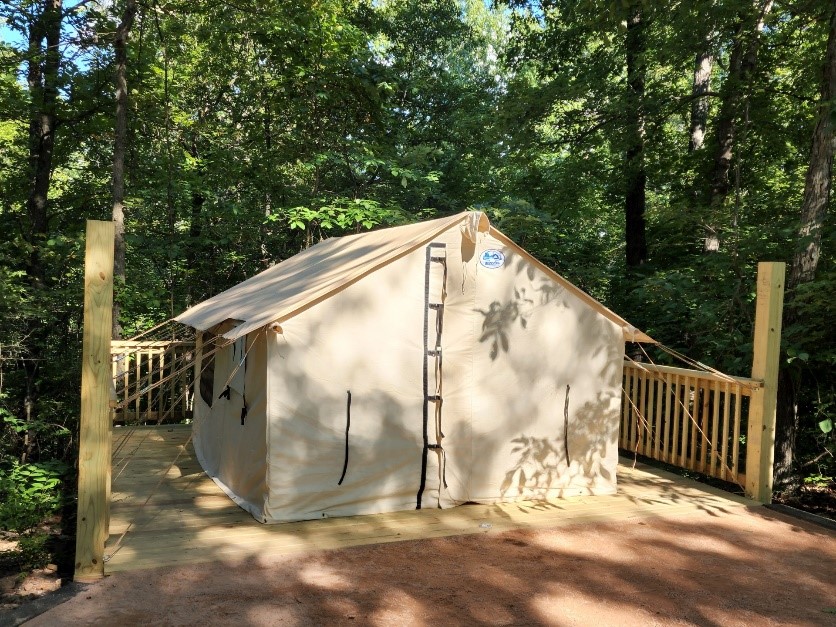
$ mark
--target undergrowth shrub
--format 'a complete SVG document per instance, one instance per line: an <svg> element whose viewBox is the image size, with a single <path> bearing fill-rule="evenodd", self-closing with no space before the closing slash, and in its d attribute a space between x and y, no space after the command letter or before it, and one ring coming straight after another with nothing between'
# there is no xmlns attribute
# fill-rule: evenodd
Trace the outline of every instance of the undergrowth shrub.
<svg viewBox="0 0 836 627"><path fill-rule="evenodd" d="M66 465L59 461L51 461L23 464L15 460L4 466L0 466L0 529L22 533L36 526L56 511L60 505L60 492L61 478L66 470Z"/></svg>

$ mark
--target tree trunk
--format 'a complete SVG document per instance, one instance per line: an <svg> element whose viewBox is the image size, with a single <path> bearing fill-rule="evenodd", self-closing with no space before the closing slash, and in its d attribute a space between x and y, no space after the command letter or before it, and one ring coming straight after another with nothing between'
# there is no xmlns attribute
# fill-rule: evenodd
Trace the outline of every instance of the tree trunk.
<svg viewBox="0 0 836 627"><path fill-rule="evenodd" d="M789 282L789 288L814 280L821 251L822 229L832 186L832 165L834 150L833 114L836 109L834 101L836 94L836 4L830 18L830 25L817 120L812 140L809 166L806 173L804 194L801 210L801 225L798 236L798 247L793 258Z"/></svg>
<svg viewBox="0 0 836 627"><path fill-rule="evenodd" d="M692 99L691 107L689 141L689 153L698 150L703 146L706 128L709 105L707 94L710 90L710 81L714 58L708 50L709 42L706 41L706 50L696 54L692 87Z"/></svg>
<svg viewBox="0 0 836 627"><path fill-rule="evenodd" d="M750 32L747 28L749 21L744 15L740 20L730 53L728 74L723 87L723 94L716 124L716 141L714 161L710 192L709 211L705 226L704 251L715 252L720 249L719 221L719 212L731 188L730 173L735 141L737 119L740 115L742 103L745 97L746 85L755 67L760 34L764 27L766 16L772 8L773 0L757 0L757 15L754 27Z"/></svg>
<svg viewBox="0 0 836 627"><path fill-rule="evenodd" d="M126 264L125 255L124 197L125 193L125 161L127 138L128 114L127 57L128 38L137 10L137 0L127 0L121 22L117 28L114 42L115 60L115 99L116 105L113 170L112 175L112 191L113 195L112 218L115 228L114 281L118 287L124 285ZM119 298L113 299L112 334L113 339L121 339L120 308Z"/></svg>
<svg viewBox="0 0 836 627"><path fill-rule="evenodd" d="M199 243L203 232L203 210L206 198L203 192L203 177L205 173L205 167L200 158L199 140L197 129L191 139L189 154L197 165L195 173L197 180L192 183L191 190L190 220L189 233L189 244L186 251L186 257L187 281L185 297L187 306L191 306L196 301L195 294L195 288L198 284L198 263L205 251L204 247ZM204 118L204 112L202 108L198 114L198 121L202 122Z"/></svg>
<svg viewBox="0 0 836 627"><path fill-rule="evenodd" d="M62 16L62 0L43 0L39 14L34 18L29 35L27 67L27 79L30 97L29 148L29 172L30 180L26 206L29 230L23 234L31 250L26 262L27 278L32 291L32 301L43 306L46 275L40 251L48 232L48 202L56 129L60 59L60 36ZM24 403L26 420L29 424L37 415L39 391L39 366L47 341L44 324L30 315L26 324L26 353L23 363L26 378ZM33 433L26 432L26 447L31 450L34 440Z"/></svg>
<svg viewBox="0 0 836 627"><path fill-rule="evenodd" d="M644 217L646 205L646 175L644 163L645 124L644 115L646 28L640 5L632 4L627 23L626 47L627 81L627 136L625 156L625 180L626 184L625 205L625 225L626 263L629 268L644 264L648 256Z"/></svg>
<svg viewBox="0 0 836 627"><path fill-rule="evenodd" d="M788 328L798 320L798 313L793 303L795 288L814 279L820 256L822 231L832 186L832 165L836 139L833 126L833 115L836 108L834 101L836 94L836 5L832 5L817 120L813 133L809 164L805 179L805 185L801 211L801 223L787 283L788 302L784 310L784 328ZM789 368L785 366L779 378L775 460L775 484L777 489L787 492L795 490L801 485L799 470L794 462L795 441L799 422L797 407L798 384Z"/></svg>
<svg viewBox="0 0 836 627"><path fill-rule="evenodd" d="M42 287L44 274L39 254L41 242L48 230L47 205L55 140L56 112L58 93L58 76L60 64L60 52L59 48L62 7L62 0L44 0L40 14L35 20L30 32L27 68L27 78L31 101L29 140L30 185L26 205L30 228L29 243L33 246L26 273L34 286ZM42 47L46 39L46 48Z"/></svg>
<svg viewBox="0 0 836 627"><path fill-rule="evenodd" d="M204 248L199 242L202 235L202 219L203 207L205 203L205 197L199 190L192 190L191 195L189 237L189 245L186 252L186 263L188 283L187 282L185 298L187 307L193 305L197 300L195 293L195 288L198 282L197 278L198 276L197 267L200 251Z"/></svg>

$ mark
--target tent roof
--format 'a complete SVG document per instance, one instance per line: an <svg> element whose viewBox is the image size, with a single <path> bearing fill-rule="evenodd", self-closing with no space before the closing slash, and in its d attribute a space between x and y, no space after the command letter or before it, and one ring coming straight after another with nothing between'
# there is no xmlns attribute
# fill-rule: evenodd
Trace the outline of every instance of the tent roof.
<svg viewBox="0 0 836 627"><path fill-rule="evenodd" d="M272 323L281 323L436 238L440 234L455 226L485 231L489 229L492 235L525 257L562 286L623 329L626 341L655 342L652 338L637 329L584 292L534 258L489 224L485 215L464 212L449 217L353 235L327 239L223 292L187 310L174 319L178 322L204 331L227 321L236 321L235 326L223 333L223 337L233 340Z"/></svg>

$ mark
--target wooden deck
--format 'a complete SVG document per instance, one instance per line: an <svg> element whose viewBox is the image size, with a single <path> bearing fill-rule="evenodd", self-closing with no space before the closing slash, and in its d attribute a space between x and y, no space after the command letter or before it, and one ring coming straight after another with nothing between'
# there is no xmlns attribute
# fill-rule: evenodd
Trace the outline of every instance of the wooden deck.
<svg viewBox="0 0 836 627"><path fill-rule="evenodd" d="M527 502L497 505L467 505L445 510L434 509L276 525L261 525L229 499L203 472L190 445L190 426L166 426L162 427L118 428L114 430L110 535L105 551L106 573L220 560L243 561L265 553L276 554L318 549L326 549L521 528L554 527L583 523L680 514L706 509L720 515L735 508L758 505L754 502L645 465L633 469L628 462L618 465L618 494L610 496L581 497L545 502Z"/></svg>

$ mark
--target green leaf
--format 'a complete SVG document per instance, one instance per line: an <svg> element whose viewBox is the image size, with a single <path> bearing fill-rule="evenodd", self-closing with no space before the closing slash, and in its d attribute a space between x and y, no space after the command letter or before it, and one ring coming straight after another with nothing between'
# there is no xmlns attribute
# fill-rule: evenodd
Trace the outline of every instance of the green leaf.
<svg viewBox="0 0 836 627"><path fill-rule="evenodd" d="M828 434L833 430L833 420L829 418L819 422L818 425L823 433Z"/></svg>

